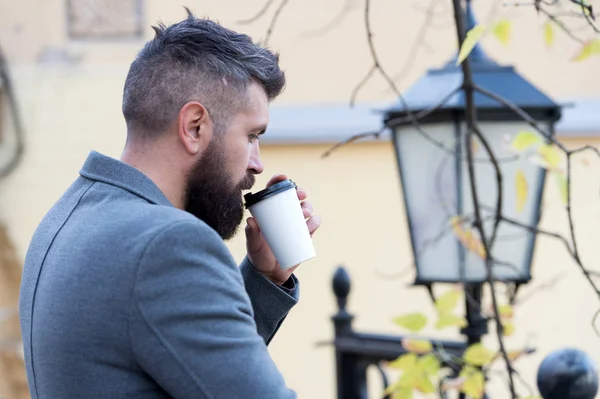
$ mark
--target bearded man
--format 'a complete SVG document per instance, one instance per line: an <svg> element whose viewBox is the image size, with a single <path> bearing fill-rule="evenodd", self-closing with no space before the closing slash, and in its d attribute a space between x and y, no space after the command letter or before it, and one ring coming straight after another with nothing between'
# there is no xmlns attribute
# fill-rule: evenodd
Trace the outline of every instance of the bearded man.
<svg viewBox="0 0 600 399"><path fill-rule="evenodd" d="M278 56L256 44L249 37L227 29L209 20L195 18L188 10L188 18L174 25L153 27L157 35L144 46L132 64L125 82L122 108L127 128L126 144L120 161L92 151L80 171L80 175L43 219L33 237L25 261L20 297L20 314L29 387L33 399L108 398L112 399L295 398L269 355L266 347L299 297L299 285L293 267L282 271L253 218L249 218L245 229L248 254L239 267L223 242L234 236L244 216L242 191L250 189L263 169L259 154L259 137L268 128L268 103L282 92L286 79L278 64ZM321 225L302 189L297 189L310 233ZM284 175L275 175L268 186L288 178Z"/></svg>

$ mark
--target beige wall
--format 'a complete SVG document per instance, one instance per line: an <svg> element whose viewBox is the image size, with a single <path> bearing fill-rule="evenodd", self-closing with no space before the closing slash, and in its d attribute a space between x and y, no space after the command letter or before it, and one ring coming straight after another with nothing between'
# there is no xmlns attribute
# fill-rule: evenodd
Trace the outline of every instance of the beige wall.
<svg viewBox="0 0 600 399"><path fill-rule="evenodd" d="M346 147L326 160L320 158L327 145L265 146L262 150L266 171L257 184L263 185L270 175L284 171L307 190L324 225L314 238L319 256L301 267L298 274L302 282L302 298L269 348L290 385L304 398L333 398L335 389L333 351L328 347L315 348L316 343L333 337L329 317L336 310L330 286L332 272L338 264L346 265L353 279L350 308L357 316L355 327L378 332L398 332L389 319L398 314L414 310L431 312L431 302L423 289L407 287L413 274L394 279L384 276L404 270L412 262L400 190L390 143L364 143ZM118 158L124 142L124 126L120 112L121 89L129 63L141 45L141 41L71 41L66 37L64 0L0 2L0 42L9 58L26 127L27 145L24 161L14 174L0 183L0 220L6 223L21 257L39 220L73 180L88 152L93 149ZM338 29L319 39L302 38L303 31L325 25L343 6L344 0L325 2L307 0L290 2L271 44L282 53L282 62L288 73L288 90L275 104L345 102L354 85L370 67L362 26L361 2L349 2L356 5ZM559 242L541 237L534 264L534 282L522 290L524 294L557 275L562 276L555 287L536 294L517 309L517 335L509 341L512 348L528 343L539 348L539 353L517 363L521 372L532 385L538 364L546 353L564 345L575 345L594 355L600 363L600 341L588 323L599 304ZM510 10L515 19L515 40L505 49L490 38L485 46L499 61L516 63L520 71L547 93L558 98L599 94L600 82L593 74L600 65L600 57L578 65L567 61L577 46L558 33L556 48L550 51L544 48L541 25L532 10ZM383 0L374 2L373 23L381 57L392 73L401 69L423 16L407 2ZM575 162L573 205L582 259L590 266L598 264L597 240L599 160L589 155L590 166ZM406 87L428 67L441 65L453 52L455 42L448 1L440 1L445 7L427 38L431 50L420 51L410 75L402 83ZM236 26L235 21L252 15L264 1L188 1L186 3L200 15L208 15L235 29L242 29L258 39L266 31L268 17L251 26ZM555 185L549 184L544 202L544 227L566 233L566 222ZM145 26L161 19L168 23L183 17L183 11L177 2L145 0ZM392 98L379 78L360 97L365 100L388 100ZM243 256L243 236L239 236L229 244L238 260ZM479 15L486 16L490 2L477 2ZM500 386L493 397L507 397ZM1 122L7 133L11 128L8 119ZM572 139L567 144L575 146L585 142ZM585 140L599 146L600 140ZM315 5L326 7L317 13ZM373 393L380 381L373 381Z"/></svg>

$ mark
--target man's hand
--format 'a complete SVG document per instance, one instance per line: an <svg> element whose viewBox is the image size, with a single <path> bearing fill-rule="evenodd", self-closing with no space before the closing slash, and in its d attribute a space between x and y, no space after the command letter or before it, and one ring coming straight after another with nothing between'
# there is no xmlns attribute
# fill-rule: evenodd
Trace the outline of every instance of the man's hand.
<svg viewBox="0 0 600 399"><path fill-rule="evenodd" d="M281 270L280 266L262 234L258 225L255 219L251 217L247 219L247 224L245 231L247 242L247 254L250 261L257 270L276 284L281 285L287 281L295 270L299 265L293 266L285 270ZM306 222L311 236L319 228L321 221L320 217L313 215L313 208L309 201L305 201L307 194L303 189L298 187L297 192L299 201L303 201L301 205ZM275 175L267 182L267 187L289 178L284 175Z"/></svg>

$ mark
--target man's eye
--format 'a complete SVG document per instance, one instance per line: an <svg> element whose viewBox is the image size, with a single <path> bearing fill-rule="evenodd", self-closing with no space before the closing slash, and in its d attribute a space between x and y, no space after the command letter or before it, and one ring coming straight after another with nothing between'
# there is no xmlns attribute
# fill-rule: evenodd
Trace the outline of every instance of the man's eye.
<svg viewBox="0 0 600 399"><path fill-rule="evenodd" d="M249 141L252 142L259 139L259 136L255 134L251 134L250 136L249 134Z"/></svg>

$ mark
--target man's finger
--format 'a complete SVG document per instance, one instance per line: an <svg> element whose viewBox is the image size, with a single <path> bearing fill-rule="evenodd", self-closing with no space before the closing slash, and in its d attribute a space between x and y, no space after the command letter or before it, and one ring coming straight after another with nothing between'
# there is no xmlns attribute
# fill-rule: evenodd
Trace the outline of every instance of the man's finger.
<svg viewBox="0 0 600 399"><path fill-rule="evenodd" d="M303 188L299 187L297 187L297 191L298 199L301 201L305 200L307 198L307 194L305 190Z"/></svg>
<svg viewBox="0 0 600 399"><path fill-rule="evenodd" d="M311 218L307 220L307 226L311 235L312 236L315 231L319 228L321 223L321 219L320 217L316 215L311 217Z"/></svg>
<svg viewBox="0 0 600 399"><path fill-rule="evenodd" d="M306 219L312 216L313 212L313 207L311 203L307 201L303 201L301 205L304 217Z"/></svg>
<svg viewBox="0 0 600 399"><path fill-rule="evenodd" d="M269 187L277 183L288 179L288 176L284 174L276 174L270 178L266 185L266 187Z"/></svg>
<svg viewBox="0 0 600 399"><path fill-rule="evenodd" d="M256 235L260 233L260 229L255 219L251 217L249 217L246 221L246 225L245 232L248 238L249 237Z"/></svg>

